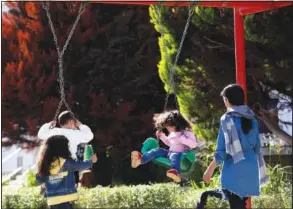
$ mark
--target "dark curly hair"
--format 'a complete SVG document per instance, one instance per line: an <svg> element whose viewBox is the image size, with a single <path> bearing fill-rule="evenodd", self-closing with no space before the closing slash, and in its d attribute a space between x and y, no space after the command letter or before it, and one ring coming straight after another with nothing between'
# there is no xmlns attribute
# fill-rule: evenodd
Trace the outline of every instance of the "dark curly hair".
<svg viewBox="0 0 293 209"><path fill-rule="evenodd" d="M60 135L54 135L56 136L52 136L46 140L44 144L42 145L40 155L37 164L37 174L40 176L49 176L52 163L56 160L60 158L69 159L71 159L71 154L69 148L69 143L68 139L64 136Z"/></svg>
<svg viewBox="0 0 293 209"><path fill-rule="evenodd" d="M158 114L155 114L153 118L154 122L155 128L159 130L163 130L166 126L174 126L176 129L176 131L191 130L191 126L187 120L186 120L178 110L169 110L171 111L166 111L162 113Z"/></svg>

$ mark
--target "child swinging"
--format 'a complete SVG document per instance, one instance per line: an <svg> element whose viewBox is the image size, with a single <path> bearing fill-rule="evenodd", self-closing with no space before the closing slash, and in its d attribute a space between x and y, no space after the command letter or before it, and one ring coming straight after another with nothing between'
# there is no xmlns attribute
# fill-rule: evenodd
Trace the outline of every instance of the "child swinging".
<svg viewBox="0 0 293 209"><path fill-rule="evenodd" d="M167 157L171 160L172 169L169 169L166 174L167 176L176 182L181 182L180 171L180 161L182 155L186 149L194 149L197 145L197 139L195 135L191 131L191 127L189 123L185 119L177 110L167 111L159 114L155 114L154 119L155 128L157 129L156 136L161 140L168 146L170 147L169 150L161 148L156 148L151 150L144 154L134 150L131 154L131 164L134 169L140 165L145 164L149 162L158 157ZM168 136L161 130L166 129L168 132Z"/></svg>

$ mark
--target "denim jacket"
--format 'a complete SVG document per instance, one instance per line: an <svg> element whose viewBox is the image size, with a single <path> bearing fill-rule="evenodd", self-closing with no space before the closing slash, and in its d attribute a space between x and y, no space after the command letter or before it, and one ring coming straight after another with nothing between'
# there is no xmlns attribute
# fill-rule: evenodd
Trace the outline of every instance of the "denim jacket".
<svg viewBox="0 0 293 209"><path fill-rule="evenodd" d="M50 172L50 176L41 177L36 174L36 180L40 183L44 183L46 189L45 196L47 199L48 205L55 205L67 202L70 202L78 199L77 190L75 187L74 171L79 171L87 169L92 167L92 161L90 160L84 162L80 161L76 161L69 159L59 158L52 163Z"/></svg>

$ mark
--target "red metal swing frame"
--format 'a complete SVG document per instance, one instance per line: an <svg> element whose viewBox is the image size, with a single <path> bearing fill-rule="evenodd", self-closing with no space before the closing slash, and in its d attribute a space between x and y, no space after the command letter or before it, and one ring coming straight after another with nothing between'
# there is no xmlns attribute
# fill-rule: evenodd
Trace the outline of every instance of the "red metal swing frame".
<svg viewBox="0 0 293 209"><path fill-rule="evenodd" d="M293 2L270 1L260 1L256 2L250 1L198 1L197 6L209 7L230 8L234 10L234 40L235 44L236 76L236 82L243 87L243 88L247 97L246 74L246 70L245 63L246 59L245 52L244 23L243 22L244 16L261 12L269 10L274 10L282 7L289 6L293 4ZM151 5L156 4L160 1L92 1L92 3L114 4L143 5ZM191 1L161 1L162 4L166 6L189 6ZM247 208L251 208L251 198L249 198L247 202Z"/></svg>

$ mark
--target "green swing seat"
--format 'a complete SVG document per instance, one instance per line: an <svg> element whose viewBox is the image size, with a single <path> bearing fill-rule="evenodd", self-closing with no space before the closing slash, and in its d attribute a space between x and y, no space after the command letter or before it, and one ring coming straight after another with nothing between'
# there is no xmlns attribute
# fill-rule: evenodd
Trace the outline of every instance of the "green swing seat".
<svg viewBox="0 0 293 209"><path fill-rule="evenodd" d="M184 152L184 153L181 157L181 161L180 166L181 172L187 172L191 169L192 165L196 162L195 152L191 150L188 150ZM158 148L159 146L159 142L157 139L153 138L148 138L143 144L141 151L142 155L143 154L151 150L151 149ZM155 159L154 158L153 162L158 165L169 169L170 167L171 169L171 163L169 159L164 157L159 157Z"/></svg>

